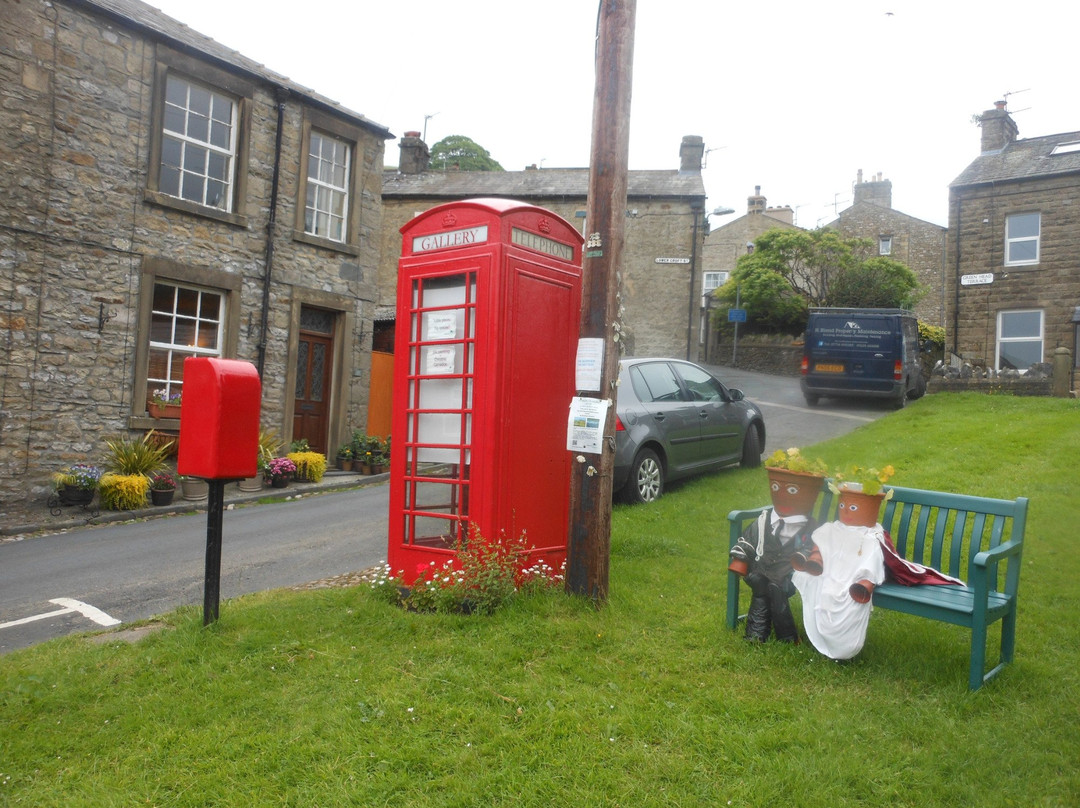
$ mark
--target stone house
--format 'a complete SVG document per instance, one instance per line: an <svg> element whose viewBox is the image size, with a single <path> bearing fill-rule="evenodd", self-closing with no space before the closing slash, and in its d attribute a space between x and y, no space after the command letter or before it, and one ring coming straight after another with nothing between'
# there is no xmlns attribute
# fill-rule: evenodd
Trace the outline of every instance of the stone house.
<svg viewBox="0 0 1080 808"><path fill-rule="evenodd" d="M696 356L700 295L701 246L705 229L704 209L706 196L700 168L705 145L700 137L686 136L681 142L679 170L629 170L624 254L625 264L620 274L625 354L630 355ZM399 168L386 170L383 182L383 228L378 280L380 322L376 324L376 349L391 350L398 261L402 250L399 228L417 214L444 202L481 197L509 198L543 207L576 224L584 234L589 168L530 168L520 171L479 171L431 170L428 163L428 149L418 132L411 132L401 139Z"/></svg>
<svg viewBox="0 0 1080 808"><path fill-rule="evenodd" d="M137 0L0 0L0 129L0 290L4 360L0 385L0 496L4 501L42 494L54 469L77 460L99 461L108 435L139 437L152 428L176 434L179 420L151 418L147 399L155 389L182 394L185 356L218 356L252 361L262 377L262 424L286 441L304 436L317 450L331 449L365 419L381 206L382 168L387 129L209 39Z"/></svg>
<svg viewBox="0 0 1080 808"><path fill-rule="evenodd" d="M766 197L762 195L760 186L755 186L754 194L747 198L747 213L709 232L704 242L700 295L700 303L702 311L699 338L699 360L708 363L718 362L717 347L717 331L711 327L709 314L713 301L711 292L725 283L735 268L739 257L748 253L756 240L762 233L776 228L787 229L800 229L794 223L794 211L790 206L768 207Z"/></svg>
<svg viewBox="0 0 1080 808"><path fill-rule="evenodd" d="M980 116L981 152L950 185L949 232L945 285L946 347L958 358L987 368L1024 370L1036 362L1048 361L1055 348L1068 348L1076 359L1080 324L1080 183L1080 131L1023 139L1003 100Z"/></svg>
<svg viewBox="0 0 1080 808"><path fill-rule="evenodd" d="M892 183L878 174L866 182L860 169L854 187L853 204L838 214L838 218L827 225L848 238L863 238L872 241L876 254L889 257L905 265L914 272L925 293L914 309L920 320L935 326L944 326L944 274L947 229L898 211L892 208Z"/></svg>

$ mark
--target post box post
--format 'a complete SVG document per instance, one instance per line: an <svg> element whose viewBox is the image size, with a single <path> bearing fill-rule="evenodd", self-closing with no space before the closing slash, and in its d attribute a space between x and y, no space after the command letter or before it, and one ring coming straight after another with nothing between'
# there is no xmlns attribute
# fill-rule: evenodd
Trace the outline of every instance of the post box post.
<svg viewBox="0 0 1080 808"><path fill-rule="evenodd" d="M184 393L182 405L177 470L179 474L204 478L209 484L204 585L204 626L216 621L219 613L220 572L225 483L257 474L257 461L261 383L254 365L243 361L202 357L188 357L184 364Z"/></svg>

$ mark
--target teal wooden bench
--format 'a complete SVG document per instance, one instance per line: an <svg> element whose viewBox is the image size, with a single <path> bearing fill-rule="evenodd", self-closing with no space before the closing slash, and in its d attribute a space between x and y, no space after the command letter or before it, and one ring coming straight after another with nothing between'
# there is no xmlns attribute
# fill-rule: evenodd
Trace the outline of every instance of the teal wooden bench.
<svg viewBox="0 0 1080 808"><path fill-rule="evenodd" d="M967 586L951 585L926 585L906 586L887 581L874 589L872 600L874 606L965 627L971 631L969 689L976 690L1013 660L1021 558L1028 503L1027 497L1005 500L889 486L894 494L884 507L881 523L889 533L900 557L931 567L966 582ZM752 520L768 506L731 512L729 516L729 551ZM734 630L739 620L740 575L728 571L727 625ZM1001 622L1000 656L996 664L986 672L987 629L997 621ZM834 497L826 487L815 512L820 523L836 519Z"/></svg>

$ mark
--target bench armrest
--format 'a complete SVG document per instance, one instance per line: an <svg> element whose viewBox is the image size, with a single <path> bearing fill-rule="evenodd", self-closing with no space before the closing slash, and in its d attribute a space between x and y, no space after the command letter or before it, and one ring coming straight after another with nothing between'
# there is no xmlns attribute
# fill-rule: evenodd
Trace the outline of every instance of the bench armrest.
<svg viewBox="0 0 1080 808"><path fill-rule="evenodd" d="M1019 555L1022 548L1022 539L1014 539L1000 545L995 548L977 553L972 562L976 567L986 567L991 564L995 564L1004 558Z"/></svg>
<svg viewBox="0 0 1080 808"><path fill-rule="evenodd" d="M745 523L750 520L756 519L763 511L767 510L770 506L766 505L755 508L746 510L734 510L729 513L727 518L729 522L729 549L734 547L743 532Z"/></svg>
<svg viewBox="0 0 1080 808"><path fill-rule="evenodd" d="M1013 539L992 549L979 552L972 560L969 584L973 590L978 603L984 602L989 593L991 576L996 580L998 563L1004 559L1019 559L1022 548L1022 539ZM1008 571L1005 583L1005 591L1011 595L1015 595L1019 574L1019 568L1013 560L1007 566Z"/></svg>

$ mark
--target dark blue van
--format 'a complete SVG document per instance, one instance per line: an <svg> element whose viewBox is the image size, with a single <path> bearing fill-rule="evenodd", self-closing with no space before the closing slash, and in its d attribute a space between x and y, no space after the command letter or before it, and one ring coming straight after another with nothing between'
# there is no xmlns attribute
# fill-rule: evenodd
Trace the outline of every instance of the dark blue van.
<svg viewBox="0 0 1080 808"><path fill-rule="evenodd" d="M907 398L920 398L926 392L926 381L921 371L917 319L913 312L900 309L811 308L806 331L801 371L801 389L808 405L816 405L821 397L838 396L890 399L896 408L904 408Z"/></svg>

